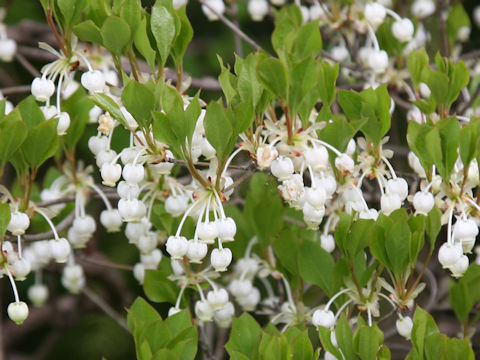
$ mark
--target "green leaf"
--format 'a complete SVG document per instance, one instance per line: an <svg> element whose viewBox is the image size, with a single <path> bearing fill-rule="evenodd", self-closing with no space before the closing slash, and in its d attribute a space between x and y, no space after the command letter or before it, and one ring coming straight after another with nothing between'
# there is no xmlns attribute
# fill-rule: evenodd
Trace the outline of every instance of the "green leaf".
<svg viewBox="0 0 480 360"><path fill-rule="evenodd" d="M10 158L21 146L27 137L28 132L28 128L22 120L18 109L15 109L11 112L0 121L0 173Z"/></svg>
<svg viewBox="0 0 480 360"><path fill-rule="evenodd" d="M308 333L305 329L304 331L290 339L289 340L290 353L294 356L295 359L311 360L314 359L313 350L312 344L309 338ZM290 328L289 331L296 329L297 328ZM288 336L288 334L285 335Z"/></svg>
<svg viewBox="0 0 480 360"><path fill-rule="evenodd" d="M359 357L363 360L376 360L380 345L383 343L383 334L376 325L370 326L362 325L364 326L360 326L354 336L354 348Z"/></svg>
<svg viewBox="0 0 480 360"><path fill-rule="evenodd" d="M318 70L318 83L322 85L318 87L318 89L320 98L324 104L324 106L330 106L333 102L336 96L336 80L338 76L339 72L339 64L331 65L325 61L317 66Z"/></svg>
<svg viewBox="0 0 480 360"><path fill-rule="evenodd" d="M231 145L231 140L233 136L233 128L228 118L222 105L216 102L211 102L207 108L204 123L205 131L207 139L215 149L220 162L227 158L233 148Z"/></svg>
<svg viewBox="0 0 480 360"><path fill-rule="evenodd" d="M468 319L469 314L472 309L474 304L470 295L468 285L464 282L460 282L456 283L452 280L450 280L449 301L458 319L463 323Z"/></svg>
<svg viewBox="0 0 480 360"><path fill-rule="evenodd" d="M4 203L0 203L0 238L4 238L3 237L7 229L9 222L10 222L11 214L10 206L8 204Z"/></svg>
<svg viewBox="0 0 480 360"><path fill-rule="evenodd" d="M123 49L129 42L131 34L130 28L128 24L118 16L109 16L105 21L101 29L101 33L103 41L103 46L113 53L114 55L119 56L121 55Z"/></svg>
<svg viewBox="0 0 480 360"><path fill-rule="evenodd" d="M70 26L71 21L74 15L75 9L75 5L76 1L74 0L56 0L56 3L59 8L61 13L63 17L64 24L66 28L69 28Z"/></svg>
<svg viewBox="0 0 480 360"><path fill-rule="evenodd" d="M92 101L87 97L85 92L83 89L79 89L67 99L62 102L62 110L67 112L70 114L71 122L70 126L66 135L61 138L64 145L69 151L73 151L75 148L78 142L84 133L85 128L90 118L89 113L93 105Z"/></svg>
<svg viewBox="0 0 480 360"><path fill-rule="evenodd" d="M155 69L155 58L156 54L151 45L147 32L147 22L146 18L142 18L135 30L134 37L134 44L139 53L144 57L153 73L154 73Z"/></svg>
<svg viewBox="0 0 480 360"><path fill-rule="evenodd" d="M168 117L164 113L158 112L153 112L153 132L155 139L163 143L168 144L175 157L182 157L181 147L183 144L174 132L170 126L170 121Z"/></svg>
<svg viewBox="0 0 480 360"><path fill-rule="evenodd" d="M241 68L236 71L238 77L237 88L241 99L245 101L251 101L254 107L258 104L261 98L264 88L257 76L256 70L259 59L257 58L260 56L253 54L249 54L243 62Z"/></svg>
<svg viewBox="0 0 480 360"><path fill-rule="evenodd" d="M123 0L120 10L120 15L123 20L129 25L130 29L130 41L132 41L135 33L140 22L142 17L142 6L140 0Z"/></svg>
<svg viewBox="0 0 480 360"><path fill-rule="evenodd" d="M101 45L103 44L103 40L101 31L99 27L91 20L87 20L74 26L72 30L75 35L82 41L95 43Z"/></svg>
<svg viewBox="0 0 480 360"><path fill-rule="evenodd" d="M343 359L342 353L339 351L338 347L333 345L331 341L331 330L324 327L318 327L319 338L324 349L329 352L333 355L338 359ZM356 358L355 357L351 359L353 360Z"/></svg>
<svg viewBox="0 0 480 360"><path fill-rule="evenodd" d="M29 96L23 100L18 104L18 109L20 110L21 118L26 125L30 128L38 125L44 122L45 118L41 110L35 100L33 96ZM12 115L15 116L17 115Z"/></svg>
<svg viewBox="0 0 480 360"><path fill-rule="evenodd" d="M167 7L163 6L160 1L156 1L155 5L152 7L151 20L150 18L151 29L157 45L157 49L160 57L162 67L166 62L172 45L175 38L176 32L175 21L174 17Z"/></svg>
<svg viewBox="0 0 480 360"><path fill-rule="evenodd" d="M54 155L58 147L57 124L57 119L50 119L52 120L47 120L40 124L30 129L27 137L21 148L26 161L31 168L37 169L49 158Z"/></svg>
<svg viewBox="0 0 480 360"><path fill-rule="evenodd" d="M274 94L280 98L285 99L287 98L288 80L287 76L287 72L284 66L278 59L270 58L265 58L260 60L257 66L257 74L260 80L266 88L270 90Z"/></svg>
<svg viewBox="0 0 480 360"><path fill-rule="evenodd" d="M273 180L262 173L256 173L252 178L250 183L249 192L246 199L246 203L244 208L245 216L250 226L258 237L260 244L264 247L270 244L272 238L276 236L281 230L283 226L283 222L277 220L283 218L284 209L282 200L277 189L276 184Z"/></svg>
<svg viewBox="0 0 480 360"><path fill-rule="evenodd" d="M273 47L280 58L285 58L286 54L290 53L295 43L297 31L301 26L303 21L302 19L302 15L299 8L295 3L289 6L285 6L279 11L275 11L275 28L272 34L272 43Z"/></svg>
<svg viewBox="0 0 480 360"><path fill-rule="evenodd" d="M425 339L431 335L439 333L438 328L432 316L419 307L417 306L416 310L414 315L412 332L411 336L411 340L417 352L422 357L424 353L425 343Z"/></svg>
<svg viewBox="0 0 480 360"><path fill-rule="evenodd" d="M300 249L299 256L299 268L302 278L306 281L319 286L328 296L332 296L334 294L333 275L334 261L330 254L326 251L317 243L309 241L304 241Z"/></svg>
<svg viewBox="0 0 480 360"><path fill-rule="evenodd" d="M258 349L262 334L262 329L253 317L247 313L243 313L239 318L234 318L232 324L232 329L230 334L230 338L225 347L229 355L232 356L233 352L237 352L243 354L249 359L258 359Z"/></svg>
<svg viewBox="0 0 480 360"><path fill-rule="evenodd" d="M132 115L141 127L148 130L152 122L152 117L151 113L154 109L155 105L155 99L152 91L144 85L132 80L126 86L122 93L122 102L126 108Z"/></svg>
<svg viewBox="0 0 480 360"><path fill-rule="evenodd" d="M465 126L460 130L459 139L459 151L460 157L466 169L470 164L470 163L475 157L477 149L476 147L478 138L477 130L476 126L470 124Z"/></svg>
<svg viewBox="0 0 480 360"><path fill-rule="evenodd" d="M172 56L174 60L177 67L182 63L183 58L188 46L191 41L193 37L193 29L188 18L186 14L186 7L183 7L176 11L178 17L180 21L181 26L179 31L173 43L172 50Z"/></svg>
<svg viewBox="0 0 480 360"><path fill-rule="evenodd" d="M319 28L318 21L311 21L301 27L298 31L294 44L293 48L293 52L299 59L303 59L307 57L314 57L318 56L322 48L322 41Z"/></svg>
<svg viewBox="0 0 480 360"><path fill-rule="evenodd" d="M426 232L429 239L430 251L431 253L434 250L437 237L441 229L441 220L442 212L435 205L432 210L428 213L426 224Z"/></svg>
<svg viewBox="0 0 480 360"><path fill-rule="evenodd" d="M407 59L407 66L411 76L411 78L415 88L417 88L422 81L422 73L424 69L429 63L429 59L427 54L424 48L420 48L422 49L417 49L412 51L409 55Z"/></svg>
<svg viewBox="0 0 480 360"><path fill-rule="evenodd" d="M353 340L353 334L345 315L346 314L342 314L338 320L335 328L335 332L338 345L342 352L344 356L348 359L352 359L353 360L357 358L354 351Z"/></svg>
<svg viewBox="0 0 480 360"><path fill-rule="evenodd" d="M128 310L127 320L129 328L133 333L136 327L143 327L147 324L155 321L161 319L159 314L157 312L147 301L140 297L137 298L130 308Z"/></svg>
<svg viewBox="0 0 480 360"><path fill-rule="evenodd" d="M90 99L98 106L104 110L109 112L112 117L118 121L127 128L130 128L126 120L119 107L112 98L104 94L99 94L98 93L90 95Z"/></svg>
<svg viewBox="0 0 480 360"><path fill-rule="evenodd" d="M161 271L153 270L145 270L145 277L143 286L145 293L150 300L156 302L168 302L174 304L176 300L177 296L177 289L174 283L168 279L168 274Z"/></svg>
<svg viewBox="0 0 480 360"><path fill-rule="evenodd" d="M411 233L408 224L402 221L398 221L391 226L387 232L385 243L385 247L388 258L391 265L390 269L394 274L399 275L403 274L407 269L409 261L409 244L411 237Z"/></svg>
<svg viewBox="0 0 480 360"><path fill-rule="evenodd" d="M353 223L349 231L347 243L345 245L345 249L347 257L351 260L353 260L357 254L367 247L370 241L375 224L373 220L369 220L359 219Z"/></svg>
<svg viewBox="0 0 480 360"><path fill-rule="evenodd" d="M454 167L456 161L458 157L458 150L460 131L460 127L458 121L455 116L450 118L442 119L437 124L439 131L441 139L443 156L444 162L444 175L443 177L447 182Z"/></svg>

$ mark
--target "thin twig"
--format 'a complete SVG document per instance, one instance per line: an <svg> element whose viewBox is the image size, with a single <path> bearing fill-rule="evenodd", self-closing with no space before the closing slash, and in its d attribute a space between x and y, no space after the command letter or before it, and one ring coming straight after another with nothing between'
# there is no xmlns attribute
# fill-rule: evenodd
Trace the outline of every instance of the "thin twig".
<svg viewBox="0 0 480 360"><path fill-rule="evenodd" d="M203 0L198 0L201 4L205 6L211 11L229 28L234 32L241 38L249 44L256 50L262 50L262 47L259 45L252 39L247 35L233 23L222 14L220 13L213 7L207 2Z"/></svg>
<svg viewBox="0 0 480 360"><path fill-rule="evenodd" d="M16 86L8 87L1 89L0 88L0 92L4 95L16 94L21 93L29 93L31 90L31 85L19 85L21 86Z"/></svg>
<svg viewBox="0 0 480 360"><path fill-rule="evenodd" d="M15 56L17 60L32 76L36 77L40 77L41 75L41 73L24 57L21 53L17 52Z"/></svg>
<svg viewBox="0 0 480 360"><path fill-rule="evenodd" d="M116 321L119 326L123 328L128 332L130 331L126 322L125 318L118 313L107 303L97 294L87 287L86 287L81 291L87 297L96 305L109 316Z"/></svg>
<svg viewBox="0 0 480 360"><path fill-rule="evenodd" d="M87 256L83 254L79 253L76 257L80 262L84 262L92 264L99 266L130 271L133 271L133 267L128 265L119 264L113 263L109 261L95 259L90 256Z"/></svg>
<svg viewBox="0 0 480 360"><path fill-rule="evenodd" d="M47 232L35 234L27 234L22 236L23 241L37 241L44 240L53 239L54 237L53 231L49 231ZM55 227L57 232L61 232L65 230L70 226L73 221L75 217L75 211L73 211L65 218ZM9 239L14 239L17 237L9 235L5 235Z"/></svg>

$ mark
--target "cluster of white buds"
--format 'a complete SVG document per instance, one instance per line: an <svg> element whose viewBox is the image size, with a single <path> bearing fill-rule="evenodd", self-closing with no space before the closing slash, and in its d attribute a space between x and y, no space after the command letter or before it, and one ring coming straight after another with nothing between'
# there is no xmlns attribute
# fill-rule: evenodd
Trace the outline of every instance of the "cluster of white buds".
<svg viewBox="0 0 480 360"><path fill-rule="evenodd" d="M250 254L253 246L256 242L256 238L253 238L248 245L244 257L237 260L234 269L234 277L231 281L228 287L230 293L234 296L237 303L242 307L244 311L254 311L261 300L261 294L258 288L254 286L253 282L260 269L260 260Z"/></svg>

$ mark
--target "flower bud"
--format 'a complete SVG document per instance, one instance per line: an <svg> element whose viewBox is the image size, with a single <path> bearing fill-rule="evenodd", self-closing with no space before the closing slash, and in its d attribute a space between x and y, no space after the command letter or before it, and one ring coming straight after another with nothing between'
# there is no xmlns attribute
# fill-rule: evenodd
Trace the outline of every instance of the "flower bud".
<svg viewBox="0 0 480 360"><path fill-rule="evenodd" d="M176 10L178 10L184 6L187 5L188 1L189 0L173 0L172 3L173 8Z"/></svg>
<svg viewBox="0 0 480 360"><path fill-rule="evenodd" d="M207 244L212 244L218 236L218 228L216 222L210 221L206 222L202 222L198 224L197 229L196 228L198 238L202 241Z"/></svg>
<svg viewBox="0 0 480 360"><path fill-rule="evenodd" d="M340 171L344 173L352 173L354 169L354 162L351 157L344 153L336 157L335 162L335 167Z"/></svg>
<svg viewBox="0 0 480 360"><path fill-rule="evenodd" d="M81 83L83 87L87 89L90 93L101 93L104 91L105 85L105 80L104 76L102 72L98 70L91 70L93 71L84 72L81 77Z"/></svg>
<svg viewBox="0 0 480 360"><path fill-rule="evenodd" d="M243 280L235 279L230 283L229 288L230 292L236 297L244 297L248 295L252 290L253 289L253 285L251 280Z"/></svg>
<svg viewBox="0 0 480 360"><path fill-rule="evenodd" d="M280 156L273 160L271 166L271 170L272 174L280 181L283 181L289 179L292 175L294 171L294 166L292 161L289 157Z"/></svg>
<svg viewBox="0 0 480 360"><path fill-rule="evenodd" d="M215 269L215 271L219 272L223 272L226 271L232 260L232 253L230 249L226 248L221 248L223 249L213 249L210 260L212 265Z"/></svg>
<svg viewBox="0 0 480 360"><path fill-rule="evenodd" d="M306 201L303 207L303 211L304 221L308 224L309 228L316 229L321 222L322 222L325 212L325 207L320 207L317 209L313 207L307 202Z"/></svg>
<svg viewBox="0 0 480 360"><path fill-rule="evenodd" d="M140 189L138 185L139 184L128 183L122 180L118 183L117 188L117 192L120 197L124 199L133 198L137 198L140 194Z"/></svg>
<svg viewBox="0 0 480 360"><path fill-rule="evenodd" d="M0 40L0 60L7 62L8 62L12 61L15 55L17 49L17 45L15 41L11 39L5 38L1 39Z"/></svg>
<svg viewBox="0 0 480 360"><path fill-rule="evenodd" d="M414 195L413 200L413 205L415 209L417 214L419 214L427 216L434 206L434 195L429 192L419 191Z"/></svg>
<svg viewBox="0 0 480 360"><path fill-rule="evenodd" d="M307 201L312 207L316 209L320 209L324 206L327 199L327 195L324 189L318 186L310 188L305 188L305 196Z"/></svg>
<svg viewBox="0 0 480 360"><path fill-rule="evenodd" d="M27 305L26 303L22 301L17 301L19 302L14 302L10 303L7 309L8 317L18 325L21 325L27 318L29 314L29 310Z"/></svg>
<svg viewBox="0 0 480 360"><path fill-rule="evenodd" d="M402 202L400 198L397 194L387 192L381 196L381 208L383 213L388 216L389 215L394 211L401 208L401 204Z"/></svg>
<svg viewBox="0 0 480 360"><path fill-rule="evenodd" d="M431 91L427 84L426 84L423 82L422 81L419 85L419 89L420 95L424 98L428 99L430 97L431 93Z"/></svg>
<svg viewBox="0 0 480 360"><path fill-rule="evenodd" d="M268 14L269 6L267 1L265 0L249 0L248 5L248 11L253 21L262 21L264 17Z"/></svg>
<svg viewBox="0 0 480 360"><path fill-rule="evenodd" d="M141 259L141 263L148 269L157 269L157 268L161 261L163 256L161 250L156 248L151 252L147 254L141 254L140 259Z"/></svg>
<svg viewBox="0 0 480 360"><path fill-rule="evenodd" d="M385 72L388 67L388 54L383 50L373 50L370 54L368 61L370 68L376 73L381 73Z"/></svg>
<svg viewBox="0 0 480 360"><path fill-rule="evenodd" d="M431 15L435 12L435 2L431 0L416 0L412 3L411 8L411 12L414 16L419 18L423 18L427 17Z"/></svg>
<svg viewBox="0 0 480 360"><path fill-rule="evenodd" d="M109 142L108 137L104 136L93 136L89 138L88 142L88 146L90 150L94 155L98 155L101 151L103 151L107 150L109 146Z"/></svg>
<svg viewBox="0 0 480 360"><path fill-rule="evenodd" d="M364 210L359 213L359 217L360 219L373 220L377 220L378 216L378 212L377 210L372 208L373 209L368 209Z"/></svg>
<svg viewBox="0 0 480 360"><path fill-rule="evenodd" d="M389 179L387 182L386 187L386 191L393 194L396 194L402 201L405 200L408 195L408 184L405 179L401 178L396 178L394 179Z"/></svg>
<svg viewBox="0 0 480 360"><path fill-rule="evenodd" d="M186 238L182 236L170 236L167 241L166 244L166 249L173 259L181 260L187 252L188 248L188 242Z"/></svg>
<svg viewBox="0 0 480 360"><path fill-rule="evenodd" d="M209 291L207 295L207 300L211 307L215 310L221 310L227 303L229 299L228 294L226 290L222 288L218 289L217 289Z"/></svg>
<svg viewBox="0 0 480 360"><path fill-rule="evenodd" d="M145 283L144 282L145 275L145 271L146 269L144 264L140 262L141 263L136 263L133 268L133 274L136 280L141 284Z"/></svg>
<svg viewBox="0 0 480 360"><path fill-rule="evenodd" d="M110 163L114 160L117 155L117 153L113 150L106 148L108 149L99 152L96 157L96 163L99 168L100 168L106 163Z"/></svg>
<svg viewBox="0 0 480 360"><path fill-rule="evenodd" d="M312 148L308 148L304 151L303 156L307 165L311 166L313 170L317 171L326 170L329 165L329 155L327 149L323 146L319 146Z"/></svg>
<svg viewBox="0 0 480 360"><path fill-rule="evenodd" d="M208 248L206 244L202 242L194 240L189 240L186 255L189 260L190 263L196 263L200 264L207 254L208 250Z"/></svg>
<svg viewBox="0 0 480 360"><path fill-rule="evenodd" d="M414 27L412 21L407 18L403 18L403 19L396 21L392 24L392 33L394 37L398 40L402 42L406 42L411 40L413 36L414 31Z"/></svg>
<svg viewBox="0 0 480 360"><path fill-rule="evenodd" d="M249 294L243 297L237 299L238 303L242 306L244 311L254 311L260 301L261 297L260 291L255 287L253 287Z"/></svg>
<svg viewBox="0 0 480 360"><path fill-rule="evenodd" d="M325 327L331 329L335 326L335 316L332 311L328 310L320 309L318 309L313 313L312 318L312 324L316 327Z"/></svg>
<svg viewBox="0 0 480 360"><path fill-rule="evenodd" d="M465 253L470 253L474 245L476 236L478 235L479 230L477 224L471 219L459 219L455 224L453 231L453 238L462 244L464 254Z"/></svg>
<svg viewBox="0 0 480 360"><path fill-rule="evenodd" d="M73 222L72 226L77 232L82 234L86 234L89 236L95 232L96 230L96 225L95 221L93 217L89 215L85 215L85 216L76 217Z"/></svg>
<svg viewBox="0 0 480 360"><path fill-rule="evenodd" d="M228 328L230 325L235 312L234 306L231 302L227 302L223 308L215 313L214 315L214 319L218 326L222 328Z"/></svg>
<svg viewBox="0 0 480 360"><path fill-rule="evenodd" d="M145 204L141 201L137 199L127 199L121 198L118 203L118 210L124 222L137 221L144 217L146 213L146 209Z"/></svg>
<svg viewBox="0 0 480 360"><path fill-rule="evenodd" d="M31 90L32 94L36 99L38 101L44 102L46 101L54 94L55 90L55 86L53 81L45 78L35 78L32 83L31 86Z"/></svg>
<svg viewBox="0 0 480 360"><path fill-rule="evenodd" d="M365 18L371 25L376 26L381 25L384 21L386 15L386 11L383 5L382 5L378 3L368 3L365 7L364 14Z"/></svg>
<svg viewBox="0 0 480 360"><path fill-rule="evenodd" d="M86 282L84 274L83 269L80 265L77 264L65 265L62 273L62 277L61 281L63 286L69 291L74 294L78 294L84 287Z"/></svg>
<svg viewBox="0 0 480 360"><path fill-rule="evenodd" d="M70 117L70 115L66 112L61 112L55 116L58 120L57 127L57 135L62 136L66 134L71 122Z"/></svg>
<svg viewBox="0 0 480 360"><path fill-rule="evenodd" d="M50 251L51 255L55 260L58 263L63 263L67 261L68 256L69 256L71 251L71 247L67 239L63 238L59 238L58 240L50 240L49 243Z"/></svg>
<svg viewBox="0 0 480 360"><path fill-rule="evenodd" d="M29 299L35 307L40 307L44 305L48 299L49 293L48 287L44 284L34 284L28 288L28 290L27 294Z"/></svg>
<svg viewBox="0 0 480 360"><path fill-rule="evenodd" d="M118 164L108 163L104 163L101 168L102 183L106 186L109 186L114 187L116 183L120 178L122 170L121 166Z"/></svg>
<svg viewBox="0 0 480 360"><path fill-rule="evenodd" d="M148 232L147 234L140 236L136 244L142 255L143 254L148 254L152 252L157 246L158 245L158 241L156 233L152 232Z"/></svg>
<svg viewBox="0 0 480 360"><path fill-rule="evenodd" d="M410 339L413 326L413 322L411 318L407 316L408 317L401 317L397 319L396 323L396 327L397 331L400 335L408 340Z"/></svg>
<svg viewBox="0 0 480 360"><path fill-rule="evenodd" d="M448 268L452 266L463 256L463 252L462 245L458 243L454 244L450 244L447 242L440 247L438 255L438 259L443 268Z"/></svg>
<svg viewBox="0 0 480 360"><path fill-rule="evenodd" d="M224 242L226 242L233 241L237 230L235 221L230 217L226 217L228 218L216 220L216 224L218 235L218 237Z"/></svg>
<svg viewBox="0 0 480 360"><path fill-rule="evenodd" d="M457 278L462 277L467 270L469 265L469 260L467 256L466 255L462 255L453 265L448 268L451 272L453 277Z"/></svg>
<svg viewBox="0 0 480 360"><path fill-rule="evenodd" d="M23 235L30 224L30 220L28 216L24 213L17 210L12 213L11 214L10 221L7 227L7 230L11 232L14 235Z"/></svg>
<svg viewBox="0 0 480 360"><path fill-rule="evenodd" d="M171 307L168 312L168 317L172 316L182 311L182 309L175 307Z"/></svg>
<svg viewBox="0 0 480 360"><path fill-rule="evenodd" d="M130 184L137 184L141 182L144 178L145 174L145 170L143 166L139 164L135 165L131 164L126 164L123 169L122 175L126 182Z"/></svg>
<svg viewBox="0 0 480 360"><path fill-rule="evenodd" d="M335 249L335 240L332 234L323 234L320 236L321 246L325 251L326 251L330 253Z"/></svg>
<svg viewBox="0 0 480 360"><path fill-rule="evenodd" d="M206 300L200 300L202 301L197 301L195 304L195 314L198 320L199 320L203 322L209 322L213 320L214 310L211 306L209 302Z"/></svg>
<svg viewBox="0 0 480 360"><path fill-rule="evenodd" d="M119 209L113 209L109 210L105 210L101 212L100 217L100 221L102 225L106 228L108 232L116 232L120 230L122 223L122 219L118 210Z"/></svg>
<svg viewBox="0 0 480 360"><path fill-rule="evenodd" d="M273 160L275 160L278 156L278 152L276 148L272 146L268 145L261 145L257 148L256 155L257 164L260 170L263 170L271 166Z"/></svg>
<svg viewBox="0 0 480 360"><path fill-rule="evenodd" d="M25 280L28 274L30 273L31 269L31 265L29 261L27 259L23 258L19 258L13 262L13 270L15 277L16 281L21 281Z"/></svg>
<svg viewBox="0 0 480 360"><path fill-rule="evenodd" d="M206 2L209 6L208 8L206 5L202 5L202 10L207 17L209 21L215 21L219 19L218 15L215 13L223 14L225 10L225 5L222 0L206 0ZM216 13L211 10L210 8L213 8L216 12Z"/></svg>
<svg viewBox="0 0 480 360"><path fill-rule="evenodd" d="M176 195L171 195L166 199L165 204L165 211L174 217L177 217L183 214L184 214L188 207L188 204L189 200L188 196L184 195L174 196Z"/></svg>

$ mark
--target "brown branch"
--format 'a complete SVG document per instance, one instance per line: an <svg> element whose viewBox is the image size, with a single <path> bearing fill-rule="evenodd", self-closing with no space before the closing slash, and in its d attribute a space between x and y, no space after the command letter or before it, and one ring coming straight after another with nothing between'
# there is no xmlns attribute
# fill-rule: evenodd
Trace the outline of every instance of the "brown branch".
<svg viewBox="0 0 480 360"><path fill-rule="evenodd" d="M82 291L82 292L87 298L100 308L103 312L109 316L115 321L116 321L119 326L123 328L128 332L130 332L128 326L124 317L118 313L103 299L97 294L86 286Z"/></svg>
<svg viewBox="0 0 480 360"><path fill-rule="evenodd" d="M252 39L247 35L232 22L228 19L222 14L220 13L207 2L203 0L198 0L200 4L201 4L206 7L216 15L219 19L221 21L231 30L236 34L242 39L253 47L256 51L262 50L262 47L259 45Z"/></svg>
<svg viewBox="0 0 480 360"><path fill-rule="evenodd" d="M22 93L29 93L31 90L31 85L19 85L21 86L16 86L8 87L1 89L0 90L3 95L17 94Z"/></svg>

